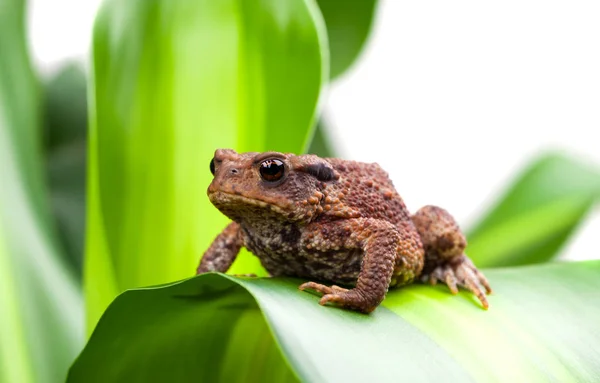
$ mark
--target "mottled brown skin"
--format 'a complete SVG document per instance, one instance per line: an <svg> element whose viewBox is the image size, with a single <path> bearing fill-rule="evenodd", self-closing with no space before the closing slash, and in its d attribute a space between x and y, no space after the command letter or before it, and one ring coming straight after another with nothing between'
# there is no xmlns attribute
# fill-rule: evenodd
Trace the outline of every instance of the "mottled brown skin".
<svg viewBox="0 0 600 383"><path fill-rule="evenodd" d="M273 152L263 153L240 153L227 149L218 149L214 157L214 178L208 189L208 197L218 209L233 220L215 240L205 253L197 270L198 274L211 271L226 272L243 246L257 256L271 276L293 276L344 285L350 289L313 282L302 283L300 290L311 289L323 294L319 304L331 303L362 312L371 312L382 302L389 287L405 285L419 279L434 284L438 281L445 282L453 293L457 293L457 286L465 287L474 293L487 310L488 304L485 294L492 292L488 282L464 253L467 241L454 220L444 209L428 205L411 216L388 176L378 165L330 158L323 159L313 155L296 155ZM261 164L277 159L283 175L276 180L266 180L261 172Z"/></svg>

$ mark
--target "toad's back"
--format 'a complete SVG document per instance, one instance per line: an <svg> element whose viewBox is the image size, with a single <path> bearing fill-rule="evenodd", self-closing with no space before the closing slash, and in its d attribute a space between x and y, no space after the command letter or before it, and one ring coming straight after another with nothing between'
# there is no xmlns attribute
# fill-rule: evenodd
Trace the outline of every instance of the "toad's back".
<svg viewBox="0 0 600 383"><path fill-rule="evenodd" d="M339 181L326 186L324 192L325 196L337 196L343 205L353 209L361 218L373 218L385 220L397 226L402 222L410 221L410 214L403 201L386 172L377 163L364 163L333 158L328 158L327 160L340 175Z"/></svg>

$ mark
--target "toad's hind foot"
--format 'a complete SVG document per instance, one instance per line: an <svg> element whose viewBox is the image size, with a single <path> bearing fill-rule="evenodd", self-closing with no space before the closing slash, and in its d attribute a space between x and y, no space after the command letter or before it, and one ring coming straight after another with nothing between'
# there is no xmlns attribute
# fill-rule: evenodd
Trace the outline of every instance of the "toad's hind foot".
<svg viewBox="0 0 600 383"><path fill-rule="evenodd" d="M428 282L433 285L440 281L446 283L452 293L457 294L458 290L457 286L464 287L476 295L486 310L490 307L485 294L490 294L492 290L485 276L476 268L472 262L465 254L448 260L438 265L428 273L424 273L420 279L424 282Z"/></svg>

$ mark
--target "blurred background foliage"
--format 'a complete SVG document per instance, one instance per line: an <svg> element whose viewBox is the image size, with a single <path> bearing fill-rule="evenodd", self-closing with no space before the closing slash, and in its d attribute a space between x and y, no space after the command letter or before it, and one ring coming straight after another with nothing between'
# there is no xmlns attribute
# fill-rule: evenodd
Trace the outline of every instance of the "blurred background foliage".
<svg viewBox="0 0 600 383"><path fill-rule="evenodd" d="M30 64L24 31L25 4L17 0L1 0L0 5L0 312L0 382L55 382L63 379L66 369L79 351L83 340L83 313L81 288L77 283L72 267L62 255L63 249L58 239L47 191L47 167L42 148L43 116L43 93L41 85Z"/></svg>
<svg viewBox="0 0 600 383"><path fill-rule="evenodd" d="M307 0L259 0L251 5L242 1L106 0L95 22L92 65L87 74L78 63L67 65L50 78L40 78L30 63L25 36L24 0L0 0L0 313L0 382L61 381L84 342L84 295L88 335L110 302L125 289L170 282L191 276L203 251L227 222L203 197L210 178L208 163L215 148L230 147L242 150L306 151L334 157L321 104L322 89L348 70L361 53L376 15L377 1ZM600 177L598 169L570 155L546 152L527 166L479 223L469 229L469 254L479 266L491 267L550 262L600 198ZM265 274L256 259L244 253L230 272ZM253 318L258 333L266 331L261 318Z"/></svg>
<svg viewBox="0 0 600 383"><path fill-rule="evenodd" d="M83 264L83 250L85 227L85 194L87 139L87 93L85 73L79 65L73 63L65 66L46 82L43 93L43 108L44 118L43 125L45 165L50 201L59 238L65 247L62 254L67 262L72 265L78 279L81 279L81 272Z"/></svg>

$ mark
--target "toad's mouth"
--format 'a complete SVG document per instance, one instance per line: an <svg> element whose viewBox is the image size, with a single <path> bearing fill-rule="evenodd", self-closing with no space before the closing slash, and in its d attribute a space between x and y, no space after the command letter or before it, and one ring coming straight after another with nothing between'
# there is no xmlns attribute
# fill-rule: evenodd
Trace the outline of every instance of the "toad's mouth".
<svg viewBox="0 0 600 383"><path fill-rule="evenodd" d="M237 206L252 206L267 210L269 210L279 214L287 214L291 209L291 203L282 204L281 201L277 201L265 198L261 196L263 198L255 198L244 196L238 194L222 191L210 192L208 196L211 202L218 208L234 208Z"/></svg>

